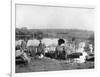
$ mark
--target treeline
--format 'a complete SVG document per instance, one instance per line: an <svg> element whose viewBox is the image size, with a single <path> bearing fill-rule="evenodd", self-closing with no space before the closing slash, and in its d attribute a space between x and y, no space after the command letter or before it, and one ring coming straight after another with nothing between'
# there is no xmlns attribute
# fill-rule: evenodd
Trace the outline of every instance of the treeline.
<svg viewBox="0 0 100 77"><path fill-rule="evenodd" d="M29 29L22 27L24 28L16 28L16 39L25 39L38 38L38 36L41 36L41 38L45 37L49 38L50 36L50 38L54 37L57 38L62 37L66 39L74 39L72 38L77 39L85 39L89 40L94 41L94 32L92 31L87 31L81 30L83 31L79 30L75 30L71 29L72 30L68 29L63 29L65 30L61 29Z"/></svg>
<svg viewBox="0 0 100 77"><path fill-rule="evenodd" d="M16 28L15 32L16 38L16 40L23 39L28 39L26 40L35 38L38 39L42 39L44 37L49 37L49 34L48 33L44 33L40 30L35 31L37 30L33 31L35 30L30 31L32 30L25 28Z"/></svg>
<svg viewBox="0 0 100 77"><path fill-rule="evenodd" d="M20 29L18 28L15 29L16 40L19 39L28 39L33 38L34 34L33 36L33 33L28 30L29 29L23 28Z"/></svg>
<svg viewBox="0 0 100 77"><path fill-rule="evenodd" d="M44 32L44 31L37 29L39 30L35 29L30 30L32 29L22 28L16 28L15 32L16 38L16 40L21 39L31 39L32 38L41 39L45 37L46 38L50 38L48 37L52 38L53 37L57 37L57 34L56 33L52 33Z"/></svg>

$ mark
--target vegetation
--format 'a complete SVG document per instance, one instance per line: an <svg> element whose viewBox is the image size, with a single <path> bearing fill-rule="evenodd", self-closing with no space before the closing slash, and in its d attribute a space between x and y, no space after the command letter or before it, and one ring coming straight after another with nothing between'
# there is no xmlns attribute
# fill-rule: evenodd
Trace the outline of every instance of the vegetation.
<svg viewBox="0 0 100 77"><path fill-rule="evenodd" d="M71 39L73 41L76 39L84 39L93 40L93 37L95 37L91 35L94 35L94 32L92 31L81 30L75 29L34 29L20 28L22 29L16 28L16 38L20 39L27 38L27 39L34 38L38 38L39 40L38 35L40 37L41 35L41 38L46 37L50 37L50 38L54 37L58 38L57 37L59 38L62 37L66 39Z"/></svg>

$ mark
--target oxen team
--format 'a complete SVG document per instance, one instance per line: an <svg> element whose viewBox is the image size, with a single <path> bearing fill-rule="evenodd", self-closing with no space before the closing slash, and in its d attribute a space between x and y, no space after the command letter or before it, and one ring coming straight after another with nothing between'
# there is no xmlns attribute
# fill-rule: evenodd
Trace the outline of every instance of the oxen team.
<svg viewBox="0 0 100 77"><path fill-rule="evenodd" d="M62 38L44 38L40 40L35 39L27 40L29 41L21 40L17 40L16 43L15 47L16 53L16 58L21 57L19 56L23 56L24 60L28 62L29 64L30 60L30 57L37 57L39 58L48 57L56 59L65 59L63 60L67 59L69 60L70 58L70 60L73 59L75 63L76 62L81 63L85 62L86 58L88 55L88 54L84 49L85 45L86 47L86 42L81 42L78 44L78 48L76 48L74 44L68 43L68 41L66 39ZM88 50L92 53L93 52L93 48L92 45L89 45L90 50Z"/></svg>

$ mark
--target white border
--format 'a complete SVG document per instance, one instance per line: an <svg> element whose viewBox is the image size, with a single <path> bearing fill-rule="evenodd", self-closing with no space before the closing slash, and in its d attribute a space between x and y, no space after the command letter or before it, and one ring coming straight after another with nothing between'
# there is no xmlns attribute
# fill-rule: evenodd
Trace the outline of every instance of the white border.
<svg viewBox="0 0 100 77"><path fill-rule="evenodd" d="M59 74L58 76L60 77L61 76L65 74L66 72L68 76L71 76L73 74L78 73L78 75L81 75L83 73L96 71L96 69L89 70L85 69L87 70L65 70L67 71L63 70L65 71L60 71L46 72L38 72L24 73L15 73L15 17L16 19L15 14L15 5L18 4L26 4L41 5L45 6L58 7L65 7L78 8L91 9L95 9L95 6L85 5L69 4L59 3L55 3L41 2L35 2L31 0L24 0L26 1L20 0L13 0L11 4L12 10L12 20L11 18L12 21L11 26L12 24L11 29L12 30L11 33L12 36L11 39L12 37L11 42L12 40L11 45L12 43L11 47L12 51L11 52L11 57L12 55L11 60L12 60L11 65L12 69L11 67L11 76L14 77L25 77L29 76L27 77L39 76L37 77L43 76L47 77L48 75L52 76L56 76L56 74ZM86 74L85 76L87 76ZM61 75L60 74L61 73Z"/></svg>

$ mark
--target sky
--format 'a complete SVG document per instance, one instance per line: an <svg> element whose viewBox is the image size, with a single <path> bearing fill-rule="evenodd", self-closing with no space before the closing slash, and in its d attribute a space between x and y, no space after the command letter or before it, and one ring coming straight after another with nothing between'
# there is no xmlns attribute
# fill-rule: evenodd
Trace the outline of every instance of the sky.
<svg viewBox="0 0 100 77"><path fill-rule="evenodd" d="M29 29L77 29L90 30L94 30L94 9L82 8L73 8L69 7L71 8L67 7L66 8L62 7L52 7L44 6L28 5L16 5L16 27L18 28L27 27Z"/></svg>

